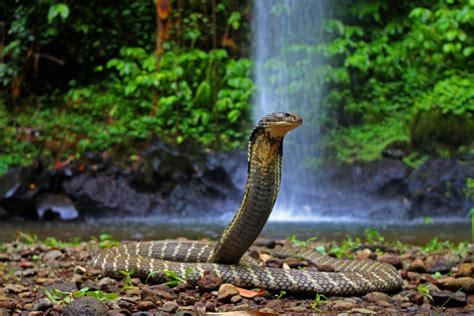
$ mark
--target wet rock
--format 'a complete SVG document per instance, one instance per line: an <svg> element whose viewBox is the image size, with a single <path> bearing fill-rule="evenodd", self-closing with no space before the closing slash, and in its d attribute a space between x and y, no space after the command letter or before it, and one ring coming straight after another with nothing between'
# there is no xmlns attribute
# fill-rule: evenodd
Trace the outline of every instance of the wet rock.
<svg viewBox="0 0 474 316"><path fill-rule="evenodd" d="M237 288L235 286L231 284L225 283L220 286L218 292L218 298L217 296L218 301L222 302L226 302L230 300L231 297L239 294L239 292Z"/></svg>
<svg viewBox="0 0 474 316"><path fill-rule="evenodd" d="M150 212L161 203L159 197L153 194L146 194L138 192L131 188L125 179L121 176L98 174L97 175L85 173L64 182L63 184L64 192L75 201L75 204L81 213L96 214L103 214L108 212L115 214L122 212L137 215L144 215Z"/></svg>
<svg viewBox="0 0 474 316"><path fill-rule="evenodd" d="M439 287L443 287L453 291L458 291L461 287L463 292L470 294L474 293L474 278L468 277L462 277L458 278L446 277L448 278L443 278L438 280Z"/></svg>
<svg viewBox="0 0 474 316"><path fill-rule="evenodd" d="M78 289L75 283L69 282L57 282L59 283L54 283L46 286L46 289L50 291L54 289L64 292L73 292L77 290L79 290Z"/></svg>
<svg viewBox="0 0 474 316"><path fill-rule="evenodd" d="M431 295L433 299L434 305L438 306L451 307L461 307L466 305L467 303L467 298L466 294L461 291L454 292L448 291L430 291L430 295Z"/></svg>
<svg viewBox="0 0 474 316"><path fill-rule="evenodd" d="M62 220L69 220L76 219L79 215L72 201L67 196L60 194L41 194L35 198L35 203L39 219L48 218L53 218L57 217Z"/></svg>
<svg viewBox="0 0 474 316"><path fill-rule="evenodd" d="M43 260L48 262L56 260L62 256L63 254L61 251L57 250L51 250L43 254L42 258Z"/></svg>
<svg viewBox="0 0 474 316"><path fill-rule="evenodd" d="M390 296L384 293L380 292L372 292L363 296L363 299L369 302L373 302L374 303L380 301L390 301Z"/></svg>
<svg viewBox="0 0 474 316"><path fill-rule="evenodd" d="M400 257L400 256L392 254L386 254L379 259L380 262L384 262L385 263L390 264L396 268L397 269L402 269L403 265L402 261Z"/></svg>
<svg viewBox="0 0 474 316"><path fill-rule="evenodd" d="M206 302L205 307L206 307L206 311L211 312L216 312L216 307L214 303L212 302Z"/></svg>
<svg viewBox="0 0 474 316"><path fill-rule="evenodd" d="M419 259L415 259L410 265L408 268L408 271L411 271L421 273L425 273L427 270L423 260Z"/></svg>
<svg viewBox="0 0 474 316"><path fill-rule="evenodd" d="M101 301L96 298L88 296L84 296L76 299L67 305L63 311L63 315L66 316L84 315L97 316L108 315L108 309Z"/></svg>
<svg viewBox="0 0 474 316"><path fill-rule="evenodd" d="M219 288L220 287L222 283L222 279L215 274L214 272L210 271L205 271L203 275L198 282L198 286L201 291L207 291L207 292L215 290Z"/></svg>
<svg viewBox="0 0 474 316"><path fill-rule="evenodd" d="M41 298L33 303L32 306L32 310L37 311L45 311L53 306L52 302L47 298Z"/></svg>
<svg viewBox="0 0 474 316"><path fill-rule="evenodd" d="M462 277L474 277L474 263L463 263L465 264L460 265L457 272L455 273L455 277L459 278ZM1 262L1 258L0 260Z"/></svg>
<svg viewBox="0 0 474 316"><path fill-rule="evenodd" d="M183 292L179 294L178 301L177 301L179 305L187 306L189 305L193 305L196 303L197 299L197 298L192 295L188 294Z"/></svg>
<svg viewBox="0 0 474 316"><path fill-rule="evenodd" d="M110 289L115 285L117 284L117 281L113 279L108 277L104 277L98 282L98 286L100 290L104 291L108 291Z"/></svg>
<svg viewBox="0 0 474 316"><path fill-rule="evenodd" d="M442 273L447 273L451 270L451 266L445 258L437 258L430 264L428 269L428 273L432 273L432 274L437 272Z"/></svg>
<svg viewBox="0 0 474 316"><path fill-rule="evenodd" d="M142 288L140 295L143 301L144 300L157 301L162 299L169 300L173 300L177 298L177 296L175 292L167 286L162 284L158 284L160 285L155 285L147 287Z"/></svg>
<svg viewBox="0 0 474 316"><path fill-rule="evenodd" d="M7 173L0 177L0 199L7 199L12 197L25 181L22 169L18 168L11 168Z"/></svg>
<svg viewBox="0 0 474 316"><path fill-rule="evenodd" d="M164 312L171 313L175 312L178 308L178 305L176 301L168 301L166 302L158 309Z"/></svg>
<svg viewBox="0 0 474 316"><path fill-rule="evenodd" d="M357 304L355 303L344 300L337 300L332 303L332 309L337 310L335 311L348 310L355 308L357 308Z"/></svg>
<svg viewBox="0 0 474 316"><path fill-rule="evenodd" d="M12 293L16 294L27 291L28 289L24 286L20 284L6 284L3 289L6 294Z"/></svg>
<svg viewBox="0 0 474 316"><path fill-rule="evenodd" d="M466 195L465 187L467 178L474 178L474 166L463 162L452 159L429 159L418 168L414 170L408 179L408 188L411 198L414 203L413 208L418 216L444 216L449 213L452 216L464 216L470 209L474 207L474 200L470 200Z"/></svg>
<svg viewBox="0 0 474 316"><path fill-rule="evenodd" d="M242 301L242 297L239 295L235 295L231 297L230 302L233 304L240 303L238 302Z"/></svg>
<svg viewBox="0 0 474 316"><path fill-rule="evenodd" d="M137 309L140 311L147 311L156 307L154 303L150 301L142 301L137 305Z"/></svg>
<svg viewBox="0 0 474 316"><path fill-rule="evenodd" d="M370 310L366 308L354 308L348 312L353 313L358 313L364 315L369 315L373 314L373 315L377 314L377 312Z"/></svg>

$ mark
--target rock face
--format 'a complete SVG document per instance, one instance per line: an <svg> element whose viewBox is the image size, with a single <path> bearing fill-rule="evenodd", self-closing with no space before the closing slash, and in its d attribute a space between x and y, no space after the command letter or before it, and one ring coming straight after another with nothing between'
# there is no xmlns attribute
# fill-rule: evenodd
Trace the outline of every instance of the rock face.
<svg viewBox="0 0 474 316"><path fill-rule="evenodd" d="M474 165L464 162L454 160L432 159L427 161L417 169L413 171L408 179L408 189L410 197L413 202L413 215L424 216L424 215L437 216L465 216L471 208L474 208L474 197L468 191L467 185L468 179L474 179Z"/></svg>
<svg viewBox="0 0 474 316"><path fill-rule="evenodd" d="M91 216L108 216L113 215L146 216L152 214L179 216L232 213L240 203L247 176L247 156L245 151L206 153L199 146L188 144L175 149L158 140L147 146L135 159L127 162L115 161L103 154L86 153L81 160L52 170L42 167L41 161L29 168L14 168L0 179L0 221L18 217L30 219L56 219L67 220ZM320 170L321 187L308 191L308 201L318 200L325 208L320 215L340 216L347 215L347 207L365 211L357 216L373 219L407 219L424 216L464 216L474 205L474 189L469 193L467 182L474 183L474 163L451 159L430 159L414 170L403 163L397 155L392 154L373 162L348 166L328 166Z"/></svg>

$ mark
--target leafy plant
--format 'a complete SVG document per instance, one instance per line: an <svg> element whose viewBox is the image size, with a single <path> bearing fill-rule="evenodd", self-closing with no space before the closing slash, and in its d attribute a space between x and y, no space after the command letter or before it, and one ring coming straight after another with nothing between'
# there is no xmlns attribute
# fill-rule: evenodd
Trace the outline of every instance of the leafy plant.
<svg viewBox="0 0 474 316"><path fill-rule="evenodd" d="M311 237L306 240L301 240L297 239L296 235L292 235L287 238L287 240L290 242L295 246L301 248L308 248L311 241L313 241L317 239L317 237Z"/></svg>
<svg viewBox="0 0 474 316"><path fill-rule="evenodd" d="M179 284L186 283L187 277L188 279L188 274L192 272L192 268L187 268L185 272L185 277L183 278L179 276L176 272L166 269L162 270L165 275L167 279L167 281L168 282L164 283L170 287L174 287L178 285Z"/></svg>
<svg viewBox="0 0 474 316"><path fill-rule="evenodd" d="M275 299L279 300L280 299L286 295L287 294L286 291L282 290L280 290L280 291L276 296L275 294Z"/></svg>
<svg viewBox="0 0 474 316"><path fill-rule="evenodd" d="M318 293L317 293L315 298L312 304L311 305L311 309L314 310L318 310L318 309L320 306L322 301L327 301L328 299L325 295Z"/></svg>
<svg viewBox="0 0 474 316"><path fill-rule="evenodd" d="M124 277L124 285L122 286L122 290L125 291L128 289L132 289L136 288L132 283L132 279L133 271L129 271L121 270L120 272Z"/></svg>
<svg viewBox="0 0 474 316"><path fill-rule="evenodd" d="M371 244L383 243L385 239L377 230L376 228L367 228L364 230L364 234L368 243Z"/></svg>
<svg viewBox="0 0 474 316"><path fill-rule="evenodd" d="M47 289L45 289L45 294L52 304L59 305L65 303L70 303L75 299L80 297L89 296L94 297L102 301L108 301L117 299L120 296L116 293L106 293L102 291L98 290L93 291L86 287L81 289L77 291L71 292L61 291L54 288L50 291Z"/></svg>
<svg viewBox="0 0 474 316"><path fill-rule="evenodd" d="M33 244L38 242L38 238L37 235L28 233L20 232L22 231L17 231L17 241L22 243L29 244Z"/></svg>
<svg viewBox="0 0 474 316"><path fill-rule="evenodd" d="M426 245L422 247L423 250L429 252L440 251L446 249L450 249L454 246L453 245L452 243L448 241L444 241L442 242L438 241L437 237L434 237L433 239L429 241Z"/></svg>
<svg viewBox="0 0 474 316"><path fill-rule="evenodd" d="M105 248L110 248L118 246L121 243L117 240L112 239L111 235L106 233L104 233L99 235L99 247L104 249Z"/></svg>
<svg viewBox="0 0 474 316"><path fill-rule="evenodd" d="M423 285L424 284L419 284L417 288L417 291L425 297L429 299L432 303L433 302L433 298L430 292L429 286Z"/></svg>

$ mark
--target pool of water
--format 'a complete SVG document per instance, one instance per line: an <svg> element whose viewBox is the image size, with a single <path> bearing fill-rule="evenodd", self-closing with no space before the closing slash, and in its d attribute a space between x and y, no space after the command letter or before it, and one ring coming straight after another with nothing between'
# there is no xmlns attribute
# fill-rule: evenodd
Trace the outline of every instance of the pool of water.
<svg viewBox="0 0 474 316"><path fill-rule="evenodd" d="M185 237L193 239L208 238L217 239L228 222L221 219L215 219L211 218L194 221L179 219L153 218L129 218L118 220L106 219L77 222L2 222L0 232L0 243L15 240L18 231L37 235L41 239L52 237L63 240L68 240L78 237L84 241L105 232L111 234L115 239L126 240L154 240L170 238ZM452 242L471 241L471 221L460 219L450 219L436 220L432 223L426 224L421 221L393 222L394 223L353 221L349 220L336 221L335 219L322 219L309 222L270 221L260 236L264 238L281 239L295 234L300 240L315 236L320 240L328 241L345 239L347 235L354 237L363 237L365 228L374 227L384 236L387 241L399 240L407 243L419 245L424 244L435 237L439 240L448 240Z"/></svg>

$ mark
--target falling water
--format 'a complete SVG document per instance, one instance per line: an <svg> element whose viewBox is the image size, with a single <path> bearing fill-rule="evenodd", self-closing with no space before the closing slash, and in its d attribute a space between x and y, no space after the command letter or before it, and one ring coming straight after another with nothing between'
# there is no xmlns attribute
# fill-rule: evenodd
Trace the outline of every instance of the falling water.
<svg viewBox="0 0 474 316"><path fill-rule="evenodd" d="M281 191L271 219L287 219L296 215L299 217L314 213L318 206L316 197L318 189L318 180L315 172L310 169L319 156L318 146L320 137L320 120L322 113L320 107L322 92L318 71L325 64L321 56L314 53L314 48L322 39L322 24L327 5L327 1L301 0L287 0L277 1L255 0L254 5L254 44L255 77L257 88L255 99L254 115L255 121L267 113L279 111L297 112L303 116L303 125L289 135L286 140Z"/></svg>

